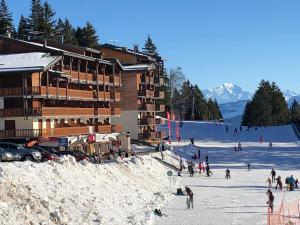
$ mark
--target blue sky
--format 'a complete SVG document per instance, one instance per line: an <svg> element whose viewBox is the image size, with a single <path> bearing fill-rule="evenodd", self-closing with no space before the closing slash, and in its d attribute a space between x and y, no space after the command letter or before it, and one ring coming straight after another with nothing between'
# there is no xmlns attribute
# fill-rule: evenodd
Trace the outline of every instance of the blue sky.
<svg viewBox="0 0 300 225"><path fill-rule="evenodd" d="M300 1L292 0L188 0L111 0L107 1L97 0L48 0L56 12L56 17L67 17L75 26L84 25L86 21L90 21L96 26L102 44L116 39L116 44L129 47L136 43L142 46L148 34L152 37L160 52L166 59L167 68L181 66L187 78L198 85L201 89L212 88L226 82L230 82L240 85L243 89L254 91L261 79L275 81L281 89L288 89L300 93ZM16 25L21 14L28 15L30 0L7 0L10 9L13 13Z"/></svg>

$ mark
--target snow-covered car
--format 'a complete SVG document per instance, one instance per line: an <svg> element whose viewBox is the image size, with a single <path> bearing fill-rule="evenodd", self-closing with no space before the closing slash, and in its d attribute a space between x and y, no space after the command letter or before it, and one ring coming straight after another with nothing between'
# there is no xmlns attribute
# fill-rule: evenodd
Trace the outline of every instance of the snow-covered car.
<svg viewBox="0 0 300 225"><path fill-rule="evenodd" d="M0 162L5 161L13 161L13 156L10 152L6 151L4 150L6 149L0 148Z"/></svg>
<svg viewBox="0 0 300 225"><path fill-rule="evenodd" d="M26 149L23 145L7 142L0 142L0 147L6 151L7 152L11 153L13 156L13 160L18 161L35 161L37 162L41 161L42 157L41 153L39 151L31 149Z"/></svg>

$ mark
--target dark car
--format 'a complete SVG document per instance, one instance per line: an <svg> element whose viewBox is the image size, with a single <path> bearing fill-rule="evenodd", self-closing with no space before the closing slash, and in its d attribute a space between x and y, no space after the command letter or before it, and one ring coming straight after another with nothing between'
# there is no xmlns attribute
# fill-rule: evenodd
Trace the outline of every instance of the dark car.
<svg viewBox="0 0 300 225"><path fill-rule="evenodd" d="M56 161L58 159L58 155L55 153L58 153L54 150L50 148L46 149L42 147L38 146L32 146L34 147L30 147L30 149L34 149L39 151L42 155L42 157L41 161L43 162L51 160Z"/></svg>
<svg viewBox="0 0 300 225"><path fill-rule="evenodd" d="M59 151L61 152L57 152L58 156L69 155L73 156L76 160L78 162L82 160L89 160L87 155L84 153L80 151Z"/></svg>
<svg viewBox="0 0 300 225"><path fill-rule="evenodd" d="M10 153L13 155L13 159L15 160L32 161L41 161L42 157L41 153L38 151L34 149L26 149L23 145L7 142L0 142L0 147L4 149L5 151Z"/></svg>

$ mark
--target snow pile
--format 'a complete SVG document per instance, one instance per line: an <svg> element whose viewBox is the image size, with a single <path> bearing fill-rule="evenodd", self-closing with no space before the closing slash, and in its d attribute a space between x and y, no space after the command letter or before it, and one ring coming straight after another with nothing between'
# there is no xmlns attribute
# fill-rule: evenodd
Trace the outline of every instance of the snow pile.
<svg viewBox="0 0 300 225"><path fill-rule="evenodd" d="M168 169L149 156L127 159L119 163L112 163L100 165L91 164L87 162L77 163L73 157L63 157L57 162L38 163L26 162L4 163L0 164L0 213L1 219L0 224L11 225L39 225L66 224L79 225L107 224L111 225L134 224L151 224L150 213L154 208L159 208L172 198L170 191L170 181L166 174ZM173 176L173 182L176 183L180 180Z"/></svg>

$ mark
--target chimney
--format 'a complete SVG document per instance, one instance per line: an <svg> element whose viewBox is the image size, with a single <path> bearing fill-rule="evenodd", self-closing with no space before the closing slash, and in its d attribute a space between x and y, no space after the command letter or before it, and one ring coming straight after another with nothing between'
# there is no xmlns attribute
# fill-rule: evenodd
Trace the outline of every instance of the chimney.
<svg viewBox="0 0 300 225"><path fill-rule="evenodd" d="M133 49L134 52L138 52L139 51L138 46L139 48L138 44L134 44Z"/></svg>

